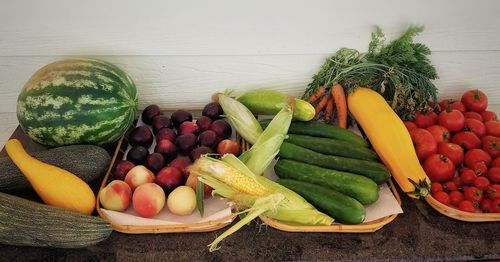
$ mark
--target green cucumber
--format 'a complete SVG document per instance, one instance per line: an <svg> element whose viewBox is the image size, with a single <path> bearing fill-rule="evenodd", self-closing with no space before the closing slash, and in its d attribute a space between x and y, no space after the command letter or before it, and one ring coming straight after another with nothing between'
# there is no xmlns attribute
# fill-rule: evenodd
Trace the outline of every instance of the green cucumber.
<svg viewBox="0 0 500 262"><path fill-rule="evenodd" d="M302 147L286 142L284 142L280 148L279 155L281 158L294 160L336 170L349 172L368 177L378 184L383 184L389 179L389 172L383 164L377 162L371 161L348 158L344 157L321 154L306 148Z"/></svg>
<svg viewBox="0 0 500 262"><path fill-rule="evenodd" d="M286 159L280 159L277 163L274 168L276 175L281 179L291 179L310 183L327 187L334 190L354 198L364 205L376 202L379 196L379 189L377 184L372 180L363 176L335 170L323 168L308 164Z"/></svg>
<svg viewBox="0 0 500 262"><path fill-rule="evenodd" d="M302 196L310 203L321 211L324 212L332 217L338 222L346 224L358 224L363 222L366 215L366 211L363 205L355 199L328 188L304 182L288 179L279 179L277 182L281 185L292 190Z"/></svg>
<svg viewBox="0 0 500 262"><path fill-rule="evenodd" d="M306 122L297 122L291 122L288 133L290 134L309 135L309 136L322 137L336 139L346 141L360 146L369 147L368 143L360 136L349 130L337 127L327 124L319 122L314 121ZM271 120L260 120L259 122L263 128L267 127L270 121Z"/></svg>
<svg viewBox="0 0 500 262"><path fill-rule="evenodd" d="M365 147L359 146L350 142L335 139L316 137L304 135L289 134L286 141L296 145L304 147L323 154L340 156L358 159L367 160L378 160L378 155L374 151L369 149Z"/></svg>

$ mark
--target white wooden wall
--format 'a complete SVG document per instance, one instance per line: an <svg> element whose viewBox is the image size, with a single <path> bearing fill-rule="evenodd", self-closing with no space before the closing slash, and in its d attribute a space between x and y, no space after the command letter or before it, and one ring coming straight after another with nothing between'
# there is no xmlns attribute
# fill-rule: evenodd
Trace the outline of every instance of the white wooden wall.
<svg viewBox="0 0 500 262"><path fill-rule="evenodd" d="M442 98L458 97L467 88L480 88L490 96L490 103L500 105L500 0L386 0L382 1L360 0L333 1L329 0L277 1L262 0L248 1L223 0L197 1L190 0L108 1L21 0L5 1L0 2L0 112L14 112L18 93L29 77L40 67L52 61L69 56L86 56L103 58L122 67L134 78L139 90L141 108L153 102L165 107L203 105L213 92L229 89L241 90L266 87L282 90L295 95L300 95L308 82L327 56L343 46L366 51L373 25L380 25L389 37L399 34L411 24L425 25L426 29L417 40L427 44L433 52L432 58L441 78L436 82Z"/></svg>

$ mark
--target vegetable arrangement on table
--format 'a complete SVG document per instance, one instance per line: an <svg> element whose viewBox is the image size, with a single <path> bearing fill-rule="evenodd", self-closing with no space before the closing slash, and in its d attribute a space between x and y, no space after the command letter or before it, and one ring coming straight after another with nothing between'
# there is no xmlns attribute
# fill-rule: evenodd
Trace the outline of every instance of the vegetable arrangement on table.
<svg viewBox="0 0 500 262"><path fill-rule="evenodd" d="M438 76L429 59L430 49L423 44L413 42L413 37L423 31L422 27L410 27L403 35L387 44L380 27L374 32L366 54L345 47L327 59L306 89L302 100L274 90L257 89L234 96L229 92L215 94L198 117L183 108L166 115L155 103L142 110L137 126L131 127L136 117L138 95L134 83L124 71L105 61L89 59L67 59L47 65L33 75L19 94L17 114L21 127L28 137L43 145L55 147L42 152L28 153L17 139L9 140L5 147L9 157L0 159L0 191L5 192L33 188L45 205L0 192L0 242L5 244L72 248L92 245L109 238L112 228L108 221L92 215L97 200L102 209L144 218L157 218L162 211L179 217L192 216L204 217L206 201L220 196L234 203L234 211L241 219L210 243L210 251L216 250L221 241L257 217L264 216L285 224L297 226L330 226L333 222L356 225L365 222L367 207L379 201L381 185L387 183L391 175L405 193L414 198L433 198L446 205L470 212L500 212L500 125L495 112L487 111L487 96L479 90L466 91L460 101L437 101L437 89L432 82ZM111 179L106 181L96 196L88 184L101 176L112 160L102 147L116 141L123 136L128 147L122 159L113 164ZM269 169L279 178L275 181L264 176ZM273 119L258 120L256 116L267 115ZM242 138L241 144L234 139L233 131Z"/></svg>

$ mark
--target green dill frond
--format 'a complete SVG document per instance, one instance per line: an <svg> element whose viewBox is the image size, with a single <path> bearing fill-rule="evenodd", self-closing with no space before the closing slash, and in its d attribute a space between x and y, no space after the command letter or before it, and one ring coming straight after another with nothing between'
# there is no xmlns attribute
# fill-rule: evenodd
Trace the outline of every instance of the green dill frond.
<svg viewBox="0 0 500 262"><path fill-rule="evenodd" d="M355 49L342 48L326 60L317 74L313 76L313 80L308 86L303 96L307 100L319 86L324 85L327 90L335 83L340 83L349 94L358 86L367 86L381 93L398 115L404 120L409 119L418 111L426 111L429 101L436 101L437 89L431 80L437 79L438 75L436 69L431 63L429 56L431 52L427 46L421 43L414 43L412 39L424 30L424 26L410 26L402 35L386 44L386 38L381 28L376 26L371 35L372 39L369 44L367 53L360 53Z"/></svg>

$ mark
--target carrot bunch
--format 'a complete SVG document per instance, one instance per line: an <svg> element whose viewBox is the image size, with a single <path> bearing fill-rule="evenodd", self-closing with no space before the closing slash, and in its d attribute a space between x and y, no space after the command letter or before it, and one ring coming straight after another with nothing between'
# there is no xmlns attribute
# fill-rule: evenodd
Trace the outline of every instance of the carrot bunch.
<svg viewBox="0 0 500 262"><path fill-rule="evenodd" d="M321 86L314 91L308 100L308 102L314 105L317 119L323 117L324 121L328 123L332 123L334 116L334 109L336 109L337 115L337 122L339 127L343 128L347 128L347 114L348 114L346 98L345 94L344 89L341 84L336 84L328 89L323 86Z"/></svg>

